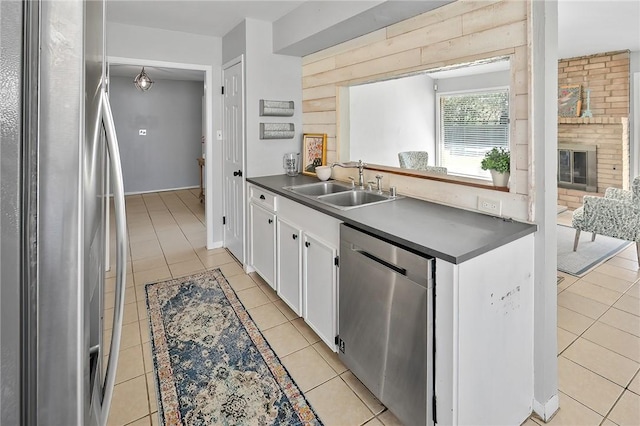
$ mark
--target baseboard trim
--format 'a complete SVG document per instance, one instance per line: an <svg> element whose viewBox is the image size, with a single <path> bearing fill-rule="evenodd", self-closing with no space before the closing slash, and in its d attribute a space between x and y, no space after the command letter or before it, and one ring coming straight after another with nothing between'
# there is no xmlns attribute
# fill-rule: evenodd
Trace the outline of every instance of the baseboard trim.
<svg viewBox="0 0 640 426"><path fill-rule="evenodd" d="M558 394L555 394L544 404L534 399L533 402L533 411L536 416L546 423L550 421L559 409L559 399Z"/></svg>
<svg viewBox="0 0 640 426"><path fill-rule="evenodd" d="M216 249L218 248L222 248L223 246L223 241L215 241L217 242L213 242L211 245L207 245L207 249L210 250Z"/></svg>
<svg viewBox="0 0 640 426"><path fill-rule="evenodd" d="M171 188L163 189L151 190L143 191L125 192L125 196L132 195L138 195L152 193L164 192L175 191L193 189L198 189L201 187L197 186L186 186L188 187L183 187Z"/></svg>

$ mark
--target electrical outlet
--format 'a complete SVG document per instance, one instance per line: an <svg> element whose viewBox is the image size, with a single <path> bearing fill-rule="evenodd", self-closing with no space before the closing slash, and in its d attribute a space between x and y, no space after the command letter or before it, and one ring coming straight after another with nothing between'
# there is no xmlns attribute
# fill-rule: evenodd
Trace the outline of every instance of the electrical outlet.
<svg viewBox="0 0 640 426"><path fill-rule="evenodd" d="M147 132L146 129L139 129L139 136L146 136Z"/></svg>
<svg viewBox="0 0 640 426"><path fill-rule="evenodd" d="M501 201L482 197L478 197L478 210L499 216L501 215Z"/></svg>

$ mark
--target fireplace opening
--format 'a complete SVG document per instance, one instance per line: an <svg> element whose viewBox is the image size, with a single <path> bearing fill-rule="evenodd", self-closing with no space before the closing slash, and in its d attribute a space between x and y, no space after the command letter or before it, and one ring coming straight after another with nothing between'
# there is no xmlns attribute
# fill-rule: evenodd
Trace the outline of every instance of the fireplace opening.
<svg viewBox="0 0 640 426"><path fill-rule="evenodd" d="M573 144L558 144L558 186L563 188L576 189L591 192L597 192L597 171L596 146Z"/></svg>

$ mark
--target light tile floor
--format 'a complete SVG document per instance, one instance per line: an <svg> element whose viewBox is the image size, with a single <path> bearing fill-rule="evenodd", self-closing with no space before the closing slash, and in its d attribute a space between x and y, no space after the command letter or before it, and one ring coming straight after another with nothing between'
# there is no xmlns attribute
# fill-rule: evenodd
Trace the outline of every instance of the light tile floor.
<svg viewBox="0 0 640 426"><path fill-rule="evenodd" d="M255 274L246 275L238 263L223 249L205 250L204 206L198 200L198 189L129 196L126 200L129 238L129 256L124 327L115 392L108 425L158 425L157 404L143 284L217 268L221 269L267 339L326 425L397 425L398 421L353 375L302 320ZM580 279L567 275L558 288L558 337L560 410L549 424L555 425L640 425L640 272L635 261L635 249L631 247ZM107 275L107 319L113 315L114 268ZM559 222L570 222L570 211L559 215ZM532 417L525 424L529 426L544 423ZM109 321L104 338L110 338ZM112 260L114 238L111 234Z"/></svg>

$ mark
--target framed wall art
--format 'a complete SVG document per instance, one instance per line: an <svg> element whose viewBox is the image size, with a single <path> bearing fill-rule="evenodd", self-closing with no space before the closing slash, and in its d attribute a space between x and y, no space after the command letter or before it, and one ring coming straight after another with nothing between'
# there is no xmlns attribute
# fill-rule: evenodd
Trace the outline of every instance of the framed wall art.
<svg viewBox="0 0 640 426"><path fill-rule="evenodd" d="M308 175L315 175L315 168L318 166L325 165L326 161L326 154L327 134L303 134L302 165L302 173Z"/></svg>
<svg viewBox="0 0 640 426"><path fill-rule="evenodd" d="M581 109L581 85L570 85L560 86L558 92L558 117L579 117Z"/></svg>

